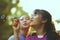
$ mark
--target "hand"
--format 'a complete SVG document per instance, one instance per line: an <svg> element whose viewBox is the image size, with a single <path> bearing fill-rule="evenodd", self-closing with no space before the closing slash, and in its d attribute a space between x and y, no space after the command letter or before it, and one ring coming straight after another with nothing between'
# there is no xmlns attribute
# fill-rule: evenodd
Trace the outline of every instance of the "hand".
<svg viewBox="0 0 60 40"><path fill-rule="evenodd" d="M12 27L14 30L14 31L18 32L20 28L20 24L19 19L14 19L14 21Z"/></svg>

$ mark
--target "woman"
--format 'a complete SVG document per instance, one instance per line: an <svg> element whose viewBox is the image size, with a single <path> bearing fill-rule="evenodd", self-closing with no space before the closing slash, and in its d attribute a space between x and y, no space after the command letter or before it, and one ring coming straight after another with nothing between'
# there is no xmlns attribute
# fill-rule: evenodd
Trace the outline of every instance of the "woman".
<svg viewBox="0 0 60 40"><path fill-rule="evenodd" d="M15 35L10 36L8 40L25 40L25 38L27 34L30 24L30 19L28 15L25 15L21 16L21 17L14 20L12 28L13 28L14 34Z"/></svg>
<svg viewBox="0 0 60 40"><path fill-rule="evenodd" d="M55 32L55 27L52 22L52 16L51 15L48 11L44 10L36 9L34 12L34 14L32 16L30 25L35 29L36 33L34 33L26 37L26 40L60 40L59 37L60 39L59 35Z"/></svg>

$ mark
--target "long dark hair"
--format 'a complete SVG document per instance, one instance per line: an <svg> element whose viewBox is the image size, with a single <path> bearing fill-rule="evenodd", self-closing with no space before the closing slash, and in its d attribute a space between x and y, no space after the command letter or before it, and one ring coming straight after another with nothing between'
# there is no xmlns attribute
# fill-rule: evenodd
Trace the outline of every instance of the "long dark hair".
<svg viewBox="0 0 60 40"><path fill-rule="evenodd" d="M47 40L57 40L59 36L55 31L55 27L53 22L52 21L52 17L50 13L48 11L44 10L36 9L34 12L36 15L37 13L42 15L42 17L44 20L47 19L47 21L45 25L44 30L46 31L47 35Z"/></svg>

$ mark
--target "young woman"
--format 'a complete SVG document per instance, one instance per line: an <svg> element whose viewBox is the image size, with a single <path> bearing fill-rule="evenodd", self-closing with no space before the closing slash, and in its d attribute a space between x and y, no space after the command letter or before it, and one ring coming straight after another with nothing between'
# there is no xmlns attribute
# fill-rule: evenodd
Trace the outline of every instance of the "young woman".
<svg viewBox="0 0 60 40"><path fill-rule="evenodd" d="M36 33L34 33L26 37L26 40L60 40L59 38L60 38L58 34L55 32L55 28L53 23L52 22L52 17L50 13L48 11L44 10L36 9L34 12L34 14L32 16L30 25L36 30Z"/></svg>
<svg viewBox="0 0 60 40"><path fill-rule="evenodd" d="M10 36L8 40L25 40L25 38L27 34L30 24L30 19L28 15L25 15L21 16L21 17L14 20L12 28L13 28L14 34L15 35Z"/></svg>

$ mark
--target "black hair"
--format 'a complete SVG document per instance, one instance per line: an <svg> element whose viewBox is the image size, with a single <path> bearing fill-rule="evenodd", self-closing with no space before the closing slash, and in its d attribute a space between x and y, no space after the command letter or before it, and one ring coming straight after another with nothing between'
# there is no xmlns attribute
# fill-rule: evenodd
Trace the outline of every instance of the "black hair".
<svg viewBox="0 0 60 40"><path fill-rule="evenodd" d="M52 21L52 16L51 15L48 11L44 10L36 9L34 12L34 14L41 14L43 19L47 19L47 23L46 21L44 29L46 31L47 35L47 40L56 40L60 37L59 36L55 31L55 27L53 22Z"/></svg>

